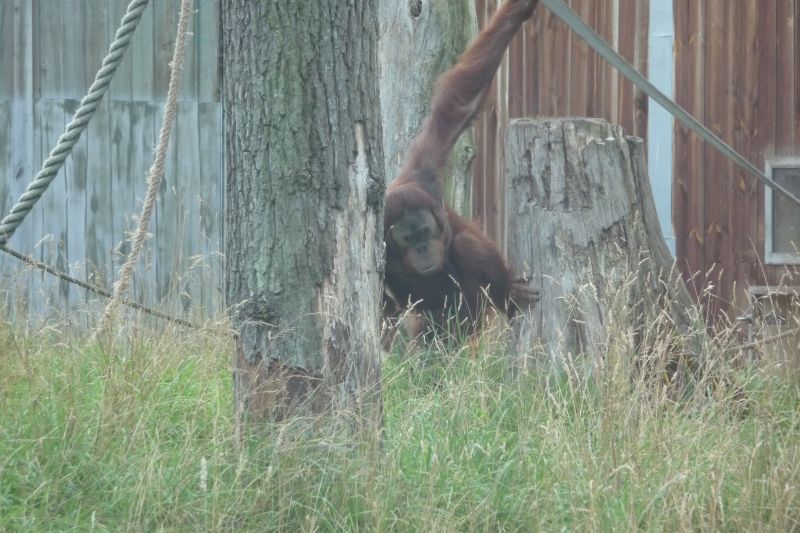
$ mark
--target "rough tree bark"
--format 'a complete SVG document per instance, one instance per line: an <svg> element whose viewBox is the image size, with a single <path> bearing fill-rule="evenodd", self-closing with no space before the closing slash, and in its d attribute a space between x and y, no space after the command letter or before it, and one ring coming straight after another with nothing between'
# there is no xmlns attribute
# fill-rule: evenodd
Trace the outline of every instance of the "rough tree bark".
<svg viewBox="0 0 800 533"><path fill-rule="evenodd" d="M297 2L293 0L222 0L223 30L226 177L225 294L237 335L234 383L237 415L259 420L282 419L290 414L354 408L357 420L378 423L380 416L380 353L379 330L382 265L382 208L384 177L379 108L377 48L378 23L375 0Z"/></svg>
<svg viewBox="0 0 800 533"><path fill-rule="evenodd" d="M386 176L389 183L397 176L411 142L420 129L422 121L429 110L434 83L440 74L455 63L457 58L477 34L477 19L474 0L420 1L379 0L380 41L379 48L381 107L383 122L383 142ZM446 199L455 210L468 218L471 213L471 187L472 181L471 164L475 156L476 150L473 133L467 130L459 139L448 161Z"/></svg>
<svg viewBox="0 0 800 533"><path fill-rule="evenodd" d="M612 334L624 334L632 341L631 351L641 351L655 328L662 334L670 330L682 345L677 349L696 354L703 336L698 331L693 301L676 271L660 230L647 174L643 142L637 138L624 136L621 128L598 119L520 119L510 123L506 135L508 239L508 257L514 271L528 273L541 293L541 301L515 324L516 353L524 359L535 349L543 348L556 361L578 354L602 353Z"/></svg>

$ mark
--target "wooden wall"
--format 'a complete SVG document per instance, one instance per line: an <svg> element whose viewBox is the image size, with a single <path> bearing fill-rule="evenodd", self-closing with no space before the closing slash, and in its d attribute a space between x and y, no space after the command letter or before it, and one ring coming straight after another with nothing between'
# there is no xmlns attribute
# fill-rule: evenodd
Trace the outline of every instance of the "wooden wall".
<svg viewBox="0 0 800 533"><path fill-rule="evenodd" d="M124 60L94 118L52 185L10 241L11 247L108 288L127 249L125 238L139 214L146 187L145 178L160 129L180 0L156 0L149 4ZM145 258L137 270L133 290L137 298L148 303L219 311L221 271L218 251L222 242L223 173L218 22L219 0L203 0L197 3L183 76L178 116L171 140L165 180L161 189ZM129 2L125 0L1 0L0 5L0 173L0 211L5 215L36 173L90 85ZM85 308L86 292L37 272L22 271L20 263L0 253L0 296L14 308L28 301L37 310Z"/></svg>
<svg viewBox="0 0 800 533"><path fill-rule="evenodd" d="M800 38L796 22L800 6L799 0L675 0L676 60L676 101L758 167L764 169L766 156L800 154ZM677 257L680 268L699 294L710 281L715 285L702 299L712 315L738 313L746 304L746 286L785 283L799 285L798 269L764 265L764 187L682 127L675 128L673 215L677 241Z"/></svg>
<svg viewBox="0 0 800 533"><path fill-rule="evenodd" d="M65 167L10 242L14 248L108 287L126 249L123 240L140 209L166 91L179 0L152 1L111 89ZM675 91L677 101L758 166L763 168L765 156L800 154L800 40L796 23L799 0L674 0L676 40ZM223 177L218 20L219 0L198 1L177 122L146 258L137 273L134 290L138 300L219 311L220 307ZM38 170L89 86L123 14L128 0L1 0L0 7L0 208L4 216ZM525 116L597 116L621 124L627 133L646 137L647 100L542 6L536 16L515 39L490 92L485 111L476 125L479 150L474 166L473 209L491 236L504 240L502 131L510 118ZM704 300L711 312L737 310L729 305L734 296L740 304L746 284L782 283L791 269L764 265L764 189L680 126L676 127L673 201L678 263L698 295L709 280L715 287ZM640 71L647 73L648 0L568 0L569 5ZM35 308L77 309L88 297L82 291L37 272L21 272L19 263L0 253L0 296L13 304L29 300ZM496 9L497 0L475 0L481 26Z"/></svg>
<svg viewBox="0 0 800 533"><path fill-rule="evenodd" d="M800 0L674 0L675 34L675 100L761 169L770 155L800 155L800 34L796 22ZM647 100L541 5L534 19L516 39L490 94L486 113L476 125L480 149L475 165L473 189L474 210L483 220L485 230L502 242L504 236L502 196L503 160L499 138L510 118L521 116L580 116L601 117L621 124L627 133L646 138ZM746 286L784 283L800 285L797 268L764 264L764 188L681 126L674 130L673 215L678 263L691 289L713 317L738 314L747 304ZM567 3L641 72L647 74L648 0L571 0ZM479 22L482 26L496 7L496 0L477 0Z"/></svg>
<svg viewBox="0 0 800 533"><path fill-rule="evenodd" d="M514 40L489 95L485 112L476 124L479 151L474 165L473 210L481 220L485 230L500 242L504 240L502 197L504 168L502 134L509 119L528 116L579 116L600 117L621 125L628 134L645 137L647 128L647 99L545 8L539 5L535 16ZM568 5L641 72L647 73L647 33L649 6L648 0L567 0ZM476 0L479 24L482 28L497 6L497 0Z"/></svg>

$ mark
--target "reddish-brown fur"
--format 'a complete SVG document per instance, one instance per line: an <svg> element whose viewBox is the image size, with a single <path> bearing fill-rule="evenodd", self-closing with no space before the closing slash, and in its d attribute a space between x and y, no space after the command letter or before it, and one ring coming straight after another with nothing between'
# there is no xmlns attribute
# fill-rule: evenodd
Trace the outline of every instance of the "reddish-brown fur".
<svg viewBox="0 0 800 533"><path fill-rule="evenodd" d="M523 305L535 297L524 283L515 282L497 246L472 223L466 220L444 204L441 171L455 142L480 109L485 94L510 40L525 20L531 16L538 2L534 0L505 0L487 26L459 59L456 65L441 77L434 93L431 110L411 148L400 174L387 190L384 220L387 249L385 284L395 303L404 306L412 304L419 310L432 313L438 323L451 314L477 323L486 295L493 306L511 316L514 308L508 304L510 298ZM392 235L392 227L409 212L417 210L428 210L433 214L442 233L440 239L446 253L441 268L423 276L407 266L406 256L409 252Z"/></svg>

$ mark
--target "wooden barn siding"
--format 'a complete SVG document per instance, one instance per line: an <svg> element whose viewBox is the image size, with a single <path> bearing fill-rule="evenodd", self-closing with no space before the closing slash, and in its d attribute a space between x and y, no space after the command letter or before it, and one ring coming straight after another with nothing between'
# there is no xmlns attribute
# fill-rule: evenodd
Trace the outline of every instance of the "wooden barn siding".
<svg viewBox="0 0 800 533"><path fill-rule="evenodd" d="M94 118L54 182L11 240L10 246L78 276L109 288L128 248L125 239L139 213L146 188L145 180L161 124L180 0L160 0L149 3L131 46ZM150 229L152 235L131 288L138 301L212 315L222 310L220 298L223 188L222 125L218 23L219 0L200 0L196 6L183 77L177 121L172 135L165 178ZM0 4L0 184L0 207L5 215L38 170L91 83L127 7L128 0L3 0ZM15 309L28 304L36 312L81 310L95 296L39 272L28 270L5 254L0 254L0 294Z"/></svg>
<svg viewBox="0 0 800 533"><path fill-rule="evenodd" d="M800 153L800 112L798 98L798 34L795 22L800 4L799 0L705 0L675 0L676 59L676 100L759 168L764 168L765 158L774 155L795 155ZM711 315L738 313L746 305L745 290L748 285L799 283L798 269L764 265L764 187L679 125L675 131L675 163L673 216L676 232L678 265L699 296L710 281L715 286L701 297Z"/></svg>
<svg viewBox="0 0 800 533"><path fill-rule="evenodd" d="M473 214L480 219L485 230L500 242L504 242L503 169L502 136L509 119L528 116L579 116L600 117L621 125L627 133L645 138L647 129L647 98L603 60L544 7L540 6L534 18L514 40L489 93L484 112L475 124L476 138L479 149L473 167ZM647 27L649 4L648 0L568 0L568 4L627 60L645 74L647 70ZM476 0L479 27L483 27L497 6L497 0Z"/></svg>

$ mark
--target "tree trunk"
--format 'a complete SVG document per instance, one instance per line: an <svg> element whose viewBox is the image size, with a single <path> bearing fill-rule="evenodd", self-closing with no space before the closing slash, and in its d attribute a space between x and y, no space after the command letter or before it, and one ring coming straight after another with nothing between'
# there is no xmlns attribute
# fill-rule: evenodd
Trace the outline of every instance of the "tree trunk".
<svg viewBox="0 0 800 533"><path fill-rule="evenodd" d="M413 139L420 130L422 121L429 110L434 83L441 73L454 64L461 53L477 34L477 22L474 0L422 1L379 0L379 16L381 31L379 47L381 107L383 122L383 142L387 180L391 182L397 175ZM471 167L476 151L473 133L469 131L461 136L448 161L446 200L453 208L464 216L470 216L472 175Z"/></svg>
<svg viewBox="0 0 800 533"><path fill-rule="evenodd" d="M524 119L510 122L506 138L507 172L508 254L513 271L529 273L541 294L541 301L515 324L517 352L523 359L539 346L557 361L579 354L603 354L610 340L629 339L632 351L642 352L658 332L661 339L670 332L671 348L696 354L704 338L689 293L673 268L674 263L661 234L647 174L643 142L639 138L625 137L620 127L598 119Z"/></svg>
<svg viewBox="0 0 800 533"><path fill-rule="evenodd" d="M296 2L292 0L222 0L226 169L226 298L237 335L234 381L237 414L260 420L279 420L294 412L309 413L353 408L358 421L380 422L380 354L379 329L382 268L382 203L385 186L378 97L377 16L374 0Z"/></svg>

